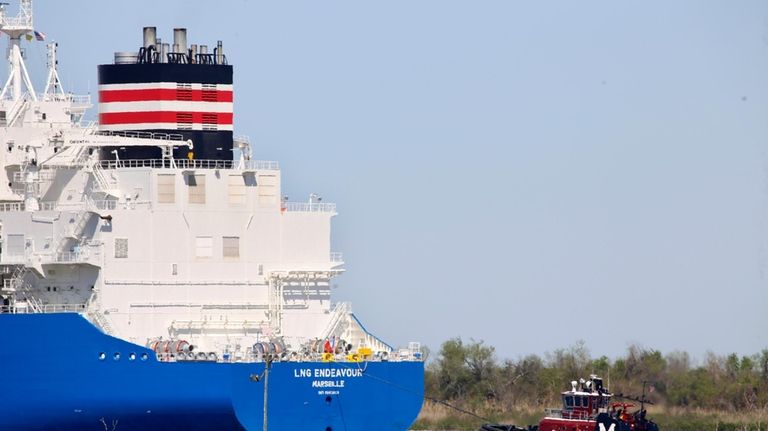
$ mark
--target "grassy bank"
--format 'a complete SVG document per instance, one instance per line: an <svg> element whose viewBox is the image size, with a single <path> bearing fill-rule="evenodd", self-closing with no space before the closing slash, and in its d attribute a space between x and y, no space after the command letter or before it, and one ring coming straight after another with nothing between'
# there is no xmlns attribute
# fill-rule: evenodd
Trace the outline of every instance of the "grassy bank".
<svg viewBox="0 0 768 431"><path fill-rule="evenodd" d="M659 426L661 431L768 431L768 411L758 410L747 412L731 412L711 410L671 408L652 406L649 409L649 415ZM477 430L481 424L489 420L500 423L507 423L522 426L536 424L543 415L543 408L524 406L511 411L501 411L490 405L471 406L467 405L460 405L461 408L475 412L484 419L465 414L436 403L427 401L424 405L417 421L411 429L416 430Z"/></svg>

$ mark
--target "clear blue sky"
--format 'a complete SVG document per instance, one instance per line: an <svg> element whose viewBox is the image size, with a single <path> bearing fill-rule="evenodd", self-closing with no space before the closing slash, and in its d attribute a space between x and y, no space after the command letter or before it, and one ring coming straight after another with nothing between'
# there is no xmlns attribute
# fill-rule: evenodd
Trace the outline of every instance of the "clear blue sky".
<svg viewBox="0 0 768 431"><path fill-rule="evenodd" d="M345 253L348 272L337 280L336 298L350 301L367 327L395 345L419 339L434 350L449 337L484 339L502 358L551 351L584 339L593 355L620 356L631 342L664 351L685 350L701 358L705 351L754 353L768 346L768 5L763 1L579 1L407 1L367 2L350 1L222 2L174 1L48 1L35 1L37 27L59 43L61 75L67 87L79 92L96 89L96 64L111 62L113 52L137 49L143 25L157 25L160 38L171 40L173 26L188 26L190 44L224 41L226 54L235 68L236 132L251 136L257 158L280 160L285 194L298 201L315 191L340 207L334 223L334 248ZM44 46L38 43L28 50L32 64L44 61Z"/></svg>

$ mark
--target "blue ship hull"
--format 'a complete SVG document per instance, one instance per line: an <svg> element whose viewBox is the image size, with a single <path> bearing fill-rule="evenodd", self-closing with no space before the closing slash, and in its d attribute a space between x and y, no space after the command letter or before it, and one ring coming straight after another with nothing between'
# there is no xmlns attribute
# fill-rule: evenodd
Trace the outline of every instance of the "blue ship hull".
<svg viewBox="0 0 768 431"><path fill-rule="evenodd" d="M104 334L79 314L0 315L0 430L123 431L263 430L264 381L251 378L264 372L264 363L158 362L151 350ZM267 402L268 429L273 430L406 430L416 418L423 402L423 362L362 362L358 363L310 362L275 362L270 369Z"/></svg>

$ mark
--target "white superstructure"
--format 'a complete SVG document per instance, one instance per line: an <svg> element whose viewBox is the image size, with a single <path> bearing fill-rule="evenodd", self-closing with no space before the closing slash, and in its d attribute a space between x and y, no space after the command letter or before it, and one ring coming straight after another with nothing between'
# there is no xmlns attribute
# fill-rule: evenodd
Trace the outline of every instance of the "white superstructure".
<svg viewBox="0 0 768 431"><path fill-rule="evenodd" d="M369 347L375 352L388 352L392 349L364 330L351 312L349 304L331 302L331 279L343 271L341 254L331 250L330 225L337 208L312 194L305 202L288 202L282 197L280 168L276 162L251 160L248 138L234 139L241 155L237 161L173 159L173 148L195 146L173 134L110 131L80 122L86 109L91 106L90 98L64 93L56 69L56 43L48 44L48 80L44 94L36 94L28 77L19 45L22 36L32 33L31 0L25 0L18 17L8 18L0 7L0 31L11 35L10 76L0 96L0 162L6 177L0 184L0 260L2 311L16 313L81 312L106 333L147 347L156 341L186 341L197 351L215 353L220 360L259 360L254 343L278 340L290 351L305 355L313 340L344 340L355 347ZM150 160L100 160L98 148L122 146L162 148L163 158Z"/></svg>

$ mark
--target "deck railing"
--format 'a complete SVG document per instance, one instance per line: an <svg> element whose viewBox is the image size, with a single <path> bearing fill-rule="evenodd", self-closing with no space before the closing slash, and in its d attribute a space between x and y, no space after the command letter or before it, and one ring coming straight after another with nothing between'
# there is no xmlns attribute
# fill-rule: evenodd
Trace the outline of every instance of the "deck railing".
<svg viewBox="0 0 768 431"><path fill-rule="evenodd" d="M336 263L340 263L343 262L343 254L340 252L331 252L330 255L330 262Z"/></svg>
<svg viewBox="0 0 768 431"><path fill-rule="evenodd" d="M23 211L24 209L24 204L21 202L17 202L13 203L0 203L0 212L9 211Z"/></svg>
<svg viewBox="0 0 768 431"><path fill-rule="evenodd" d="M306 212L329 213L336 213L336 203L326 203L318 202L320 203L297 202L284 202L281 207L283 211L294 212Z"/></svg>
<svg viewBox="0 0 768 431"><path fill-rule="evenodd" d="M240 161L238 160L176 159L172 160L168 159L132 159L130 160L115 160L101 161L100 166L105 169L130 168L174 169L236 169L259 170L279 170L279 164L275 161L253 160Z"/></svg>
<svg viewBox="0 0 768 431"><path fill-rule="evenodd" d="M31 307L19 306L0 306L0 314L4 313L15 314L51 313L62 313L66 312L71 313L79 313L84 312L86 308L85 304L42 304L40 311L34 311Z"/></svg>

